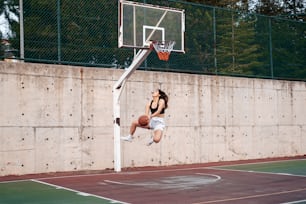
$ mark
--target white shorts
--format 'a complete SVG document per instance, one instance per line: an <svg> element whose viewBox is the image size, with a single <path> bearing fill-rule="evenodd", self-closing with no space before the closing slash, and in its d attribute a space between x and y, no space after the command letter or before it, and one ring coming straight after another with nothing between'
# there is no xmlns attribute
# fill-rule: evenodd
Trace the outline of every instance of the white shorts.
<svg viewBox="0 0 306 204"><path fill-rule="evenodd" d="M165 122L164 118L158 117L154 117L152 118L151 119L149 125L150 129L156 130L160 130L163 131L165 127Z"/></svg>

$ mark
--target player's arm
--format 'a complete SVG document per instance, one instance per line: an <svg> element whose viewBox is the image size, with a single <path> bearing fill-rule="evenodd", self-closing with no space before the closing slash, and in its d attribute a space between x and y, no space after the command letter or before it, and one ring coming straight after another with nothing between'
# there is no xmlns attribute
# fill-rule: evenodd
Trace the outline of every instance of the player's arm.
<svg viewBox="0 0 306 204"><path fill-rule="evenodd" d="M150 103L147 103L145 109L145 113L149 118L150 116Z"/></svg>
<svg viewBox="0 0 306 204"><path fill-rule="evenodd" d="M158 110L153 114L150 116L153 117L160 115L160 113L164 107L165 106L165 102L164 99L160 99L159 102L158 106Z"/></svg>

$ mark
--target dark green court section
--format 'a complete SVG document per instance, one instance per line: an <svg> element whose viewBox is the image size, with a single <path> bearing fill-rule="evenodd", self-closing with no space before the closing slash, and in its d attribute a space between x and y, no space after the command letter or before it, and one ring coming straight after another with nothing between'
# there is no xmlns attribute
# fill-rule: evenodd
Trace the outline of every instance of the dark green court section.
<svg viewBox="0 0 306 204"><path fill-rule="evenodd" d="M291 160L285 161L269 162L250 164L237 165L229 166L224 166L218 167L216 168L223 169L230 169L234 170L253 171L259 172L280 173L297 175L306 176L306 159L301 159L303 160Z"/></svg>
<svg viewBox="0 0 306 204"><path fill-rule="evenodd" d="M117 203L112 200L107 200L97 197L89 195L84 196L72 191L59 188L52 186L46 185L32 181L19 181L21 182L16 182L0 183L0 204L61 204L85 204L83 203L90 204L102 204Z"/></svg>

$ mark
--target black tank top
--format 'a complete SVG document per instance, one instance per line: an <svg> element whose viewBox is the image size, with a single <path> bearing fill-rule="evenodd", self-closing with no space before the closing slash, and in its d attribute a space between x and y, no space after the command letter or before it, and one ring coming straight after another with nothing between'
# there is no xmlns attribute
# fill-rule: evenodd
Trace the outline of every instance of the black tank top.
<svg viewBox="0 0 306 204"><path fill-rule="evenodd" d="M152 105L153 101L152 99L150 106L151 114L154 114L158 109L159 105L159 101L158 100L157 107L156 108L152 108ZM163 108L160 113L160 114L164 114L165 112L165 108Z"/></svg>

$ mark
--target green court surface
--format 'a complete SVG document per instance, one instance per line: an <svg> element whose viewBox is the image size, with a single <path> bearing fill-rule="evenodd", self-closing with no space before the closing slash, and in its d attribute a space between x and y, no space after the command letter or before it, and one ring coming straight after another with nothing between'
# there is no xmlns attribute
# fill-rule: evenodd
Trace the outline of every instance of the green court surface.
<svg viewBox="0 0 306 204"><path fill-rule="evenodd" d="M306 160L302 159L303 160L289 160L285 161L265 162L260 163L248 164L235 165L216 167L219 169L223 169L238 170L245 171L264 172L268 173L287 174L303 176L306 176Z"/></svg>
<svg viewBox="0 0 306 204"><path fill-rule="evenodd" d="M83 203L90 204L98 204L120 203L113 200L108 200L101 197L97 197L97 196L71 190L41 183L35 181L29 180L24 181L8 182L0 182L0 204L43 204L41 203L48 204L85 204Z"/></svg>

